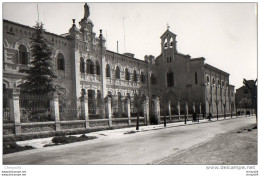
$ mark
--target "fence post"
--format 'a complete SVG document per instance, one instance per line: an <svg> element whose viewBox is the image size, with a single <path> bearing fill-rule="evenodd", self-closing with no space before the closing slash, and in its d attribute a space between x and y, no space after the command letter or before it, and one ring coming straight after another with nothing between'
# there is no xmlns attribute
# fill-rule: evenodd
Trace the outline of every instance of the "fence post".
<svg viewBox="0 0 260 176"><path fill-rule="evenodd" d="M112 125L112 115L111 102L111 98L107 96L106 99L106 105L107 113L106 114L109 121L109 127L113 126Z"/></svg>
<svg viewBox="0 0 260 176"><path fill-rule="evenodd" d="M177 104L178 114L178 119L180 122L180 102L178 100Z"/></svg>
<svg viewBox="0 0 260 176"><path fill-rule="evenodd" d="M171 104L170 100L168 104L169 116L169 120L171 123Z"/></svg>
<svg viewBox="0 0 260 176"><path fill-rule="evenodd" d="M20 106L19 102L20 100L19 96L20 94L19 89L10 89L10 94L9 92L10 100L9 98L10 108L10 120L14 122L15 129L14 133L16 134L20 134L21 132L20 114Z"/></svg>
<svg viewBox="0 0 260 176"><path fill-rule="evenodd" d="M53 93L52 99L51 102L51 113L53 118L54 116L55 122L55 127L56 131L60 131L60 124L59 109L59 98L57 94L58 93Z"/></svg>
<svg viewBox="0 0 260 176"><path fill-rule="evenodd" d="M193 113L197 113L196 112L195 102L193 102L192 109L193 109Z"/></svg>
<svg viewBox="0 0 260 176"><path fill-rule="evenodd" d="M84 94L80 97L81 103L81 113L85 121L85 127L88 128L89 128L89 117L88 102L88 97Z"/></svg>
<svg viewBox="0 0 260 176"><path fill-rule="evenodd" d="M149 110L149 98L147 95L146 98L144 102L144 106L145 110L144 109L146 121L147 126L148 125L150 125L150 121Z"/></svg>
<svg viewBox="0 0 260 176"><path fill-rule="evenodd" d="M158 124L160 124L160 101L158 97L157 96L154 100L155 108L155 117L157 120Z"/></svg>
<svg viewBox="0 0 260 176"><path fill-rule="evenodd" d="M126 109L125 109L127 113L128 120L128 124L131 125L131 113L130 100L127 96L125 99L125 105Z"/></svg>
<svg viewBox="0 0 260 176"><path fill-rule="evenodd" d="M185 102L186 115L185 118L185 125L187 123L188 117L188 102Z"/></svg>

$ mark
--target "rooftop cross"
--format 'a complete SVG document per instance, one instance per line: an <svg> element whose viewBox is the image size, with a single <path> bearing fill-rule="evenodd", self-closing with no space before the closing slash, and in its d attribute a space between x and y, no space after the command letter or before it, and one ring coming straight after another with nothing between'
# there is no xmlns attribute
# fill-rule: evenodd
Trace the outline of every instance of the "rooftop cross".
<svg viewBox="0 0 260 176"><path fill-rule="evenodd" d="M167 24L167 29L168 31L170 27L168 23Z"/></svg>

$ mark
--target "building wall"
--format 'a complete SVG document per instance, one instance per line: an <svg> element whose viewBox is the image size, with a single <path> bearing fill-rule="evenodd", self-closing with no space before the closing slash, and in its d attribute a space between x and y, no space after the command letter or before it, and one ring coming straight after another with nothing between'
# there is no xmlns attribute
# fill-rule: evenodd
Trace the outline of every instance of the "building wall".
<svg viewBox="0 0 260 176"><path fill-rule="evenodd" d="M177 100L183 103L188 102L190 107L195 103L197 113L199 104L201 104L203 112L217 114L217 106L216 102L218 99L218 111L220 115L224 113L224 105L226 102L226 113L229 113L235 97L230 95L232 91L234 94L234 86L229 85L229 74L205 63L205 58L192 58L188 55L181 54L177 50L177 46L176 35L170 32L168 28L161 37L161 54L155 58L153 55L145 56L144 61L136 58L131 53L121 54L110 51L104 46L106 41L101 30L98 37L93 30L93 22L88 18L83 18L80 22L80 28L77 28L74 20L68 34L58 35L46 32L47 38L52 45L53 53L53 58L56 64L57 69L57 57L60 52L64 56L65 64L65 70L57 70L60 77L59 81L68 91L68 98L77 100L82 94L84 88L85 92L89 90L95 90L95 98L100 91L104 99L110 91L112 96L117 97L119 92L124 97L128 96L132 97L136 94L143 94L151 99L155 97L162 97L163 93L170 92L173 96L171 101L176 103ZM8 87L17 87L22 81L24 75L18 72L19 68L24 68L29 66L18 63L18 49L19 45L25 45L30 59L30 42L35 29L20 24L4 20L3 25L4 56L3 61L3 83ZM80 68L81 57L86 65L88 59L94 63L94 74L81 73ZM167 80L167 73L173 72L173 86L169 87ZM116 78L115 72L117 65L120 69L120 79ZM130 74L130 80L125 80L125 73L126 67ZM96 61L100 66L100 75L96 75ZM110 65L110 77L106 77L106 66ZM136 70L138 80L136 83L133 79L133 74ZM145 76L145 82L141 82L141 71ZM156 84L152 84L151 75L154 75ZM221 85L216 85L219 78ZM195 72L197 76L197 80L195 83ZM80 106L76 102L75 107ZM215 78L215 84L212 82Z"/></svg>

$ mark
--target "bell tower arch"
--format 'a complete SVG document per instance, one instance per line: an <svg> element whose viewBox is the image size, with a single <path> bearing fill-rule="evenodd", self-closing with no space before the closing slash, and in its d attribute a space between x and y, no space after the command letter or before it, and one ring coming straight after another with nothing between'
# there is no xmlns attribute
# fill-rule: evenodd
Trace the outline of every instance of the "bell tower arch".
<svg viewBox="0 0 260 176"><path fill-rule="evenodd" d="M172 63L175 59L175 53L177 53L176 44L177 43L176 39L176 35L169 30L169 26L167 26L167 29L161 37L161 51L163 58L163 62L166 63Z"/></svg>

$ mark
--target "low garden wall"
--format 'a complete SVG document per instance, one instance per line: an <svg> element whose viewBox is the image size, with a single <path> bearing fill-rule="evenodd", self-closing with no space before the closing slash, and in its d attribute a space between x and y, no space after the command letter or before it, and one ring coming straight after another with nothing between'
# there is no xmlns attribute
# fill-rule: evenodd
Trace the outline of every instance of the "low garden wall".
<svg viewBox="0 0 260 176"><path fill-rule="evenodd" d="M109 129L110 128L124 127L135 126L136 124L137 118L135 117L130 120L130 125L129 123L129 119L127 118L112 118L112 125L109 126L109 119L104 119L82 120L61 121L57 122L54 121L44 122L22 123L21 122L19 126L21 126L19 135L20 134L33 134L49 132L62 131L74 131L86 129L97 129L101 128L101 129L105 128ZM13 123L4 123L3 126L3 135L6 136L14 135L15 133L15 124ZM139 120L139 124L142 125L146 125L144 117L140 117ZM59 125L59 128L57 128L57 125Z"/></svg>

